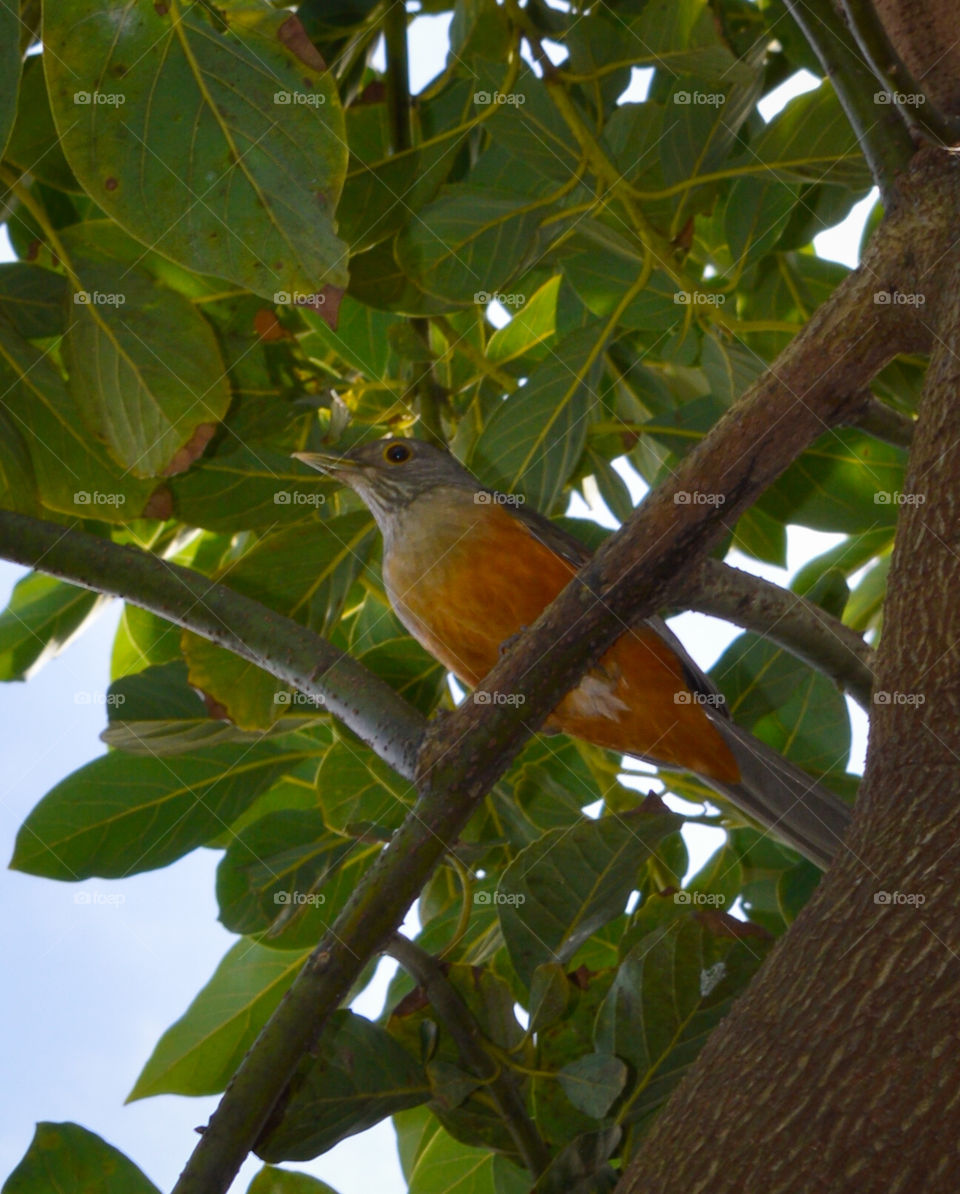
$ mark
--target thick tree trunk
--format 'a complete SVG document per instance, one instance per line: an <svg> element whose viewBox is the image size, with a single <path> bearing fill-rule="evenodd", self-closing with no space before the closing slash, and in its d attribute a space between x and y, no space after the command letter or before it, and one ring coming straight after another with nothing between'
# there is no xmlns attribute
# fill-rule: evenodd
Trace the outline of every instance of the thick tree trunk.
<svg viewBox="0 0 960 1194"><path fill-rule="evenodd" d="M849 844L757 980L709 1042L693 1071L656 1124L618 1188L620 1194L752 1193L954 1194L960 1184L960 937L960 635L960 254L948 243L926 272L924 318L933 333L932 359L906 487L917 499L903 505L888 593L867 767ZM956 168L949 165L945 210L958 210Z"/></svg>

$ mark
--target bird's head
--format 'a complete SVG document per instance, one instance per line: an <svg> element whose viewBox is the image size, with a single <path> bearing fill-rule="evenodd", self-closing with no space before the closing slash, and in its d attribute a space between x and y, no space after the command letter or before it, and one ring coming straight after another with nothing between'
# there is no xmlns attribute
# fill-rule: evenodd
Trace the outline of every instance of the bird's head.
<svg viewBox="0 0 960 1194"><path fill-rule="evenodd" d="M363 499L381 526L417 498L437 487L454 487L476 491L482 488L476 478L447 451L425 441L415 439L392 437L371 442L354 448L342 455L322 453L293 453L295 458L349 486Z"/></svg>

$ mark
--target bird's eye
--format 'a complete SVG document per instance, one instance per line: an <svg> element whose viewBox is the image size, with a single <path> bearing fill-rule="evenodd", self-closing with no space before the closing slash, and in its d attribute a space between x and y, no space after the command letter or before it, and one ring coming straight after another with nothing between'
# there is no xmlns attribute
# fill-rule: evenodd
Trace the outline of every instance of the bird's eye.
<svg viewBox="0 0 960 1194"><path fill-rule="evenodd" d="M401 443L394 443L387 447L384 452L384 458L388 463L397 464L405 462L410 458L411 454L409 447Z"/></svg>

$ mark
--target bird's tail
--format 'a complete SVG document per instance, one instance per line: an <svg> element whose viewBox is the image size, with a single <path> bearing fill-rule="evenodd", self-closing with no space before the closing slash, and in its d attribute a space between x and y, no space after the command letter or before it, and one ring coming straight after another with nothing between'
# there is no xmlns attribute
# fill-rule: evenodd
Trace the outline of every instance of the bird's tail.
<svg viewBox="0 0 960 1194"><path fill-rule="evenodd" d="M752 819L825 871L837 852L849 826L851 811L847 804L749 732L729 719L710 719L724 737L740 768L741 780L736 785L710 781L712 786Z"/></svg>

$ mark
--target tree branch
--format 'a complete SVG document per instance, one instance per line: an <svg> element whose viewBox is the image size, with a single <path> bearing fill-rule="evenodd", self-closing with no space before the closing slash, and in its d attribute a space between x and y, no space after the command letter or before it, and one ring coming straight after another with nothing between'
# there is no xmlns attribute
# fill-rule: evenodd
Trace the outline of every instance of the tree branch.
<svg viewBox="0 0 960 1194"><path fill-rule="evenodd" d="M833 85L887 206L895 193L897 176L906 169L916 150L897 104L876 104L877 79L865 63L848 30L834 10L831 0L785 0L788 10L815 52L827 76Z"/></svg>
<svg viewBox="0 0 960 1194"><path fill-rule="evenodd" d="M675 598L691 609L722 618L771 640L833 679L841 689L849 692L865 709L869 709L874 678L873 667L874 652L861 636L806 598L769 582L716 560L705 560L685 578L679 590L673 590Z"/></svg>
<svg viewBox="0 0 960 1194"><path fill-rule="evenodd" d="M899 412L884 402L871 395L856 425L873 437L897 447L910 448L913 441L915 422L912 418Z"/></svg>
<svg viewBox="0 0 960 1194"><path fill-rule="evenodd" d="M931 254L943 254L951 225L942 208L939 159L919 154L913 175L900 181L907 201L893 206L871 242L862 266L842 282L767 372L721 420L666 484L654 491L498 663L482 684L489 690L524 696L515 705L467 702L432 723L418 759L419 800L369 871L241 1063L175 1188L174 1194L216 1194L226 1190L297 1064L371 956L383 949L443 853L452 848L473 811L557 702L630 623L652 613L664 600L673 577L722 538L728 521L737 517L829 426L849 419L874 375L891 356L927 345L928 332L917 315L873 303L878 275L918 286ZM680 490L710 491L724 497L715 504L679 504L675 499Z"/></svg>
<svg viewBox="0 0 960 1194"><path fill-rule="evenodd" d="M88 533L0 509L0 556L86 588L121 598L228 649L317 700L344 723L406 779L414 778L417 747L427 724L420 714L370 671L302 625L195 572L154 555Z"/></svg>
<svg viewBox="0 0 960 1194"><path fill-rule="evenodd" d="M518 1149L528 1170L536 1177L549 1165L550 1153L529 1116L525 1103L513 1077L491 1054L475 1018L456 990L447 979L442 963L401 934L394 934L384 952L396 959L424 991L436 1015L455 1043L462 1059L471 1072L483 1081Z"/></svg>
<svg viewBox="0 0 960 1194"><path fill-rule="evenodd" d="M899 93L930 99L892 43L871 0L839 0L855 39L875 75L892 99ZM900 105L905 120L914 128L939 145L951 146L960 141L960 119L944 114L935 103L930 103L928 112L925 102Z"/></svg>

